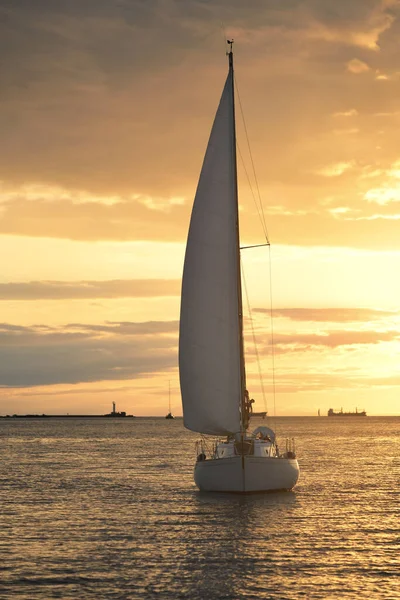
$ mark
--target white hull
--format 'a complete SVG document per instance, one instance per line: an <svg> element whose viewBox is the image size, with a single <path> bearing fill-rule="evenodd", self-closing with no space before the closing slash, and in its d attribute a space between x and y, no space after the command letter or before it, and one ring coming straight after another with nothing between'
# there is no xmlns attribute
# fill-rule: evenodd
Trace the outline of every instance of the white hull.
<svg viewBox="0 0 400 600"><path fill-rule="evenodd" d="M297 460L280 457L233 456L228 458L203 460L196 463L194 474L194 479L197 486L201 491L214 492L232 492L241 493L262 492L284 490L291 490L297 482L299 477L299 466Z"/></svg>

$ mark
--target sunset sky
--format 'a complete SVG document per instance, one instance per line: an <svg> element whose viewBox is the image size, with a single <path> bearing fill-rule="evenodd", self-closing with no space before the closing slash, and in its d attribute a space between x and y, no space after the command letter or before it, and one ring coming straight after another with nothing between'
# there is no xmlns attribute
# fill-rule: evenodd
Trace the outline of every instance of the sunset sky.
<svg viewBox="0 0 400 600"><path fill-rule="evenodd" d="M326 414L328 408L366 409L369 415L400 414L400 4L396 0L81 0L0 0L0 254L0 413L109 413L115 400L118 409L137 415L166 415L170 380L173 413L181 415L177 356L180 282L191 208L207 141L227 71L225 37L233 36L237 84L251 146L271 247L273 314L277 414L286 415ZM267 410L273 413L270 311L270 266L268 249L243 252L243 265L251 313L245 301L248 387L258 410L265 410L250 324L252 317L263 374ZM242 243L261 244L265 241L245 169L238 160ZM243 129L238 113L238 143L248 174L252 172Z"/></svg>

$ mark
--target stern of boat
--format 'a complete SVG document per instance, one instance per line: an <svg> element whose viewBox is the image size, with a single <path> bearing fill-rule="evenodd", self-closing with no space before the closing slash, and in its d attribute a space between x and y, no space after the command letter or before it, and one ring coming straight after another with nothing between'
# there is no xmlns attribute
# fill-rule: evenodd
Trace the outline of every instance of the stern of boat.
<svg viewBox="0 0 400 600"><path fill-rule="evenodd" d="M285 454L280 454L275 443L260 439L249 438L240 443L234 440L220 441L210 445L201 440L197 446L197 459L194 471L194 480L200 491L246 493L291 490L297 483L300 471L294 448L294 442L291 440L287 442Z"/></svg>

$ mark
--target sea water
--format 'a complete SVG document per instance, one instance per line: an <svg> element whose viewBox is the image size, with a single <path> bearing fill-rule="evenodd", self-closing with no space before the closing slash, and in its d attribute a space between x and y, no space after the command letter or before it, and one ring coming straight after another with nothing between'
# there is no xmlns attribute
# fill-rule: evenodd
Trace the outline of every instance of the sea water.
<svg viewBox="0 0 400 600"><path fill-rule="evenodd" d="M0 543L0 599L53 599L207 599L400 598L399 482L400 478L400 418L312 418L271 419L268 424L276 429L283 448L285 437L294 438L302 475L294 491L246 496L198 493L193 482L196 435L185 430L181 419L0 419L0 492L2 525ZM257 419L254 427L268 422Z"/></svg>

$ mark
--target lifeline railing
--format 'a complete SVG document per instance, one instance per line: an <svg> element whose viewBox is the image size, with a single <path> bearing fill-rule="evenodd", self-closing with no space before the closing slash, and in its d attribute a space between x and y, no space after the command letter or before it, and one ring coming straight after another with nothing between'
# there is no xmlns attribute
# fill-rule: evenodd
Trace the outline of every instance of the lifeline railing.
<svg viewBox="0 0 400 600"><path fill-rule="evenodd" d="M202 437L201 439L196 441L195 444L196 455L199 460L199 456L204 456L203 461L207 456L208 458L217 456L216 455L218 441L212 440Z"/></svg>
<svg viewBox="0 0 400 600"><path fill-rule="evenodd" d="M294 438L287 438L286 441L286 456L290 458L294 458L296 453L295 445L295 441Z"/></svg>

